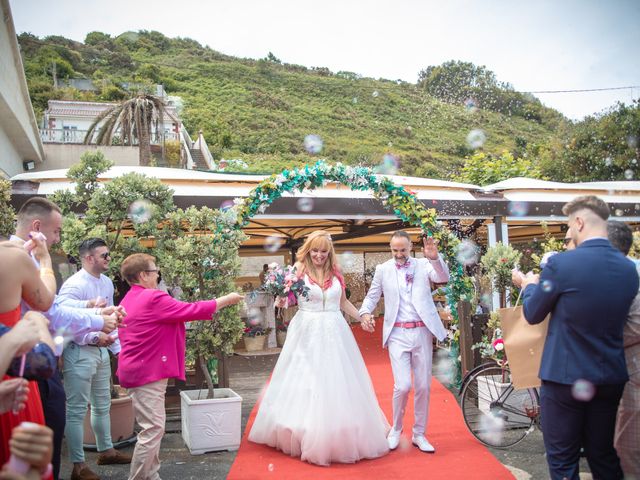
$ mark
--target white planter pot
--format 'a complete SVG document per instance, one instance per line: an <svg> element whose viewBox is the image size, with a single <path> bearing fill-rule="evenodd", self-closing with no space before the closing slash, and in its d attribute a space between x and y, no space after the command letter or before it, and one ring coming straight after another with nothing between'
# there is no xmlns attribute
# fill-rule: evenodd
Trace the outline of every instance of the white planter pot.
<svg viewBox="0 0 640 480"><path fill-rule="evenodd" d="M479 410L487 414L491 413L490 410L491 403L499 398L502 394L511 384L509 383L503 383L500 375L490 375L477 377L478 385L478 406ZM525 411L525 407L531 405L531 400L530 393L526 390L516 390L512 391L504 404L512 407L523 412Z"/></svg>
<svg viewBox="0 0 640 480"><path fill-rule="evenodd" d="M227 388L214 389L214 399L207 399L207 390L188 390L180 392L181 404L182 437L192 455L199 455L208 452L225 450L232 451L238 449L241 441L241 408L242 398L232 390Z"/></svg>

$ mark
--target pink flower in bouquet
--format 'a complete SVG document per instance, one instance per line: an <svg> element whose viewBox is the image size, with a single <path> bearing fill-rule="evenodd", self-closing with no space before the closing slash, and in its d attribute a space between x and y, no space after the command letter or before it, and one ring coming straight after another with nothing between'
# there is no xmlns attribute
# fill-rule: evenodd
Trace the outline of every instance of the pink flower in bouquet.
<svg viewBox="0 0 640 480"><path fill-rule="evenodd" d="M270 293L279 298L286 298L288 305L294 305L297 301L296 296L300 295L305 298L308 298L308 288L300 277L296 273L295 267L291 266L282 267L275 263L271 263L268 268L267 279L264 283L263 288L266 292Z"/></svg>
<svg viewBox="0 0 640 480"><path fill-rule="evenodd" d="M497 338L492 344L493 348L498 352L502 351L504 348L504 342L502 338Z"/></svg>
<svg viewBox="0 0 640 480"><path fill-rule="evenodd" d="M290 272L285 275L285 281L291 283L293 283L297 281L298 280L297 276L292 272Z"/></svg>

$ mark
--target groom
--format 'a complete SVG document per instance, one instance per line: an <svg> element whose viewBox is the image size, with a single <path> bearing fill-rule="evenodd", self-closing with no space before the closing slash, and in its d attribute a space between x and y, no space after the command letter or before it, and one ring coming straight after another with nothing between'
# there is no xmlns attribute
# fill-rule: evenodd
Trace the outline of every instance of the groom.
<svg viewBox="0 0 640 480"><path fill-rule="evenodd" d="M435 449L424 436L427 422L432 364L433 335L443 341L446 333L435 307L431 293L430 283L446 283L449 279L448 269L437 249L437 242L432 238L423 238L424 259L411 258L412 243L409 235L403 231L397 231L392 236L390 243L392 259L376 267L374 278L360 310L362 328L370 332L374 331L375 322L371 315L383 293L385 300L385 308L383 332L383 347L388 347L394 378L393 411L393 425L387 438L390 450L397 448L400 441L406 404L411 386L411 373L414 377L414 421L412 443L424 452L433 453Z"/></svg>

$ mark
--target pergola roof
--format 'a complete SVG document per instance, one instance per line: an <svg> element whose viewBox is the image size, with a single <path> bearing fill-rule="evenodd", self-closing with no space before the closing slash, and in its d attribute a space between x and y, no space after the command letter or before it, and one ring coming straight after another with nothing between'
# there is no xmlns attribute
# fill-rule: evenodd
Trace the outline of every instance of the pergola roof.
<svg viewBox="0 0 640 480"><path fill-rule="evenodd" d="M563 220L561 209L564 204L576 196L588 194L598 195L609 203L613 214L622 220L640 222L640 182L596 182L567 184L526 178L515 178L484 187L462 183L414 177L388 176L395 182L414 192L425 205L436 210L439 218L465 233L484 229L484 223L497 216L502 217L515 229L515 239L519 228L521 232L539 231L539 221L557 223ZM336 241L362 247L387 243L390 232L403 226L369 191L353 191L347 186L330 183L324 187L309 191L285 193L264 213L254 217L245 231L251 237L244 247L260 247L264 242L264 236L282 236L289 245L294 245L311 231L321 229L329 230ZM99 181L104 182L133 171L157 178L174 190L175 205L184 208L192 205L218 208L226 201L245 196L268 176L208 172L156 167L136 167L116 166L99 176ZM66 176L67 169L18 174L13 179L12 201L17 208L29 197L35 195L49 195L59 189L72 189L73 185ZM311 199L301 208L301 198ZM519 207L514 210L514 202L520 202Z"/></svg>

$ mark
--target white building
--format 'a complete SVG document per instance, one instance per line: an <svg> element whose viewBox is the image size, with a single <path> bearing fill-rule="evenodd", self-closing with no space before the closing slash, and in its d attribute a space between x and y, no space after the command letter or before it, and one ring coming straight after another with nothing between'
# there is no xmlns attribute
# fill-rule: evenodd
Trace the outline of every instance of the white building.
<svg viewBox="0 0 640 480"><path fill-rule="evenodd" d="M32 169L42 163L45 157L42 143L39 136L36 120L30 100L23 66L8 0L0 0L0 57L0 177L9 178L26 170Z"/></svg>
<svg viewBox="0 0 640 480"><path fill-rule="evenodd" d="M117 105L113 103L91 102L59 100L48 100L48 108L44 111L43 126L41 133L42 141L46 143L70 143L74 144L83 143L87 132L98 116ZM178 140L181 124L174 106L168 105L166 109L167 115L163 118L165 127L161 130L164 134L164 140ZM161 137L155 130L152 134L152 143L157 144L163 142Z"/></svg>

